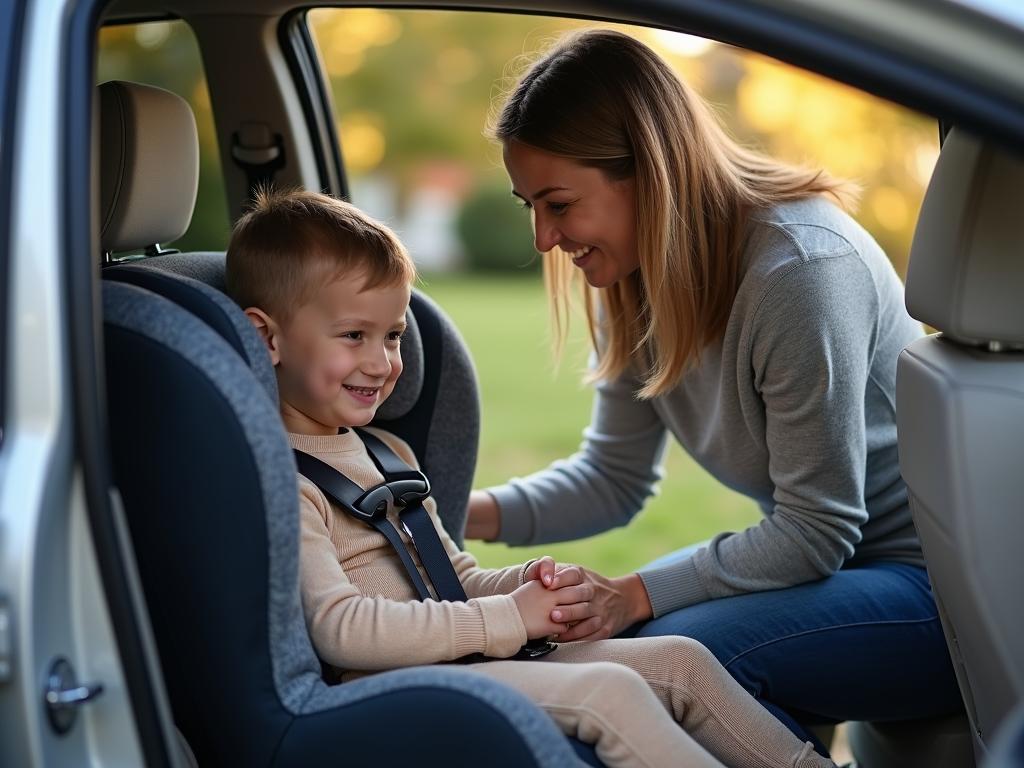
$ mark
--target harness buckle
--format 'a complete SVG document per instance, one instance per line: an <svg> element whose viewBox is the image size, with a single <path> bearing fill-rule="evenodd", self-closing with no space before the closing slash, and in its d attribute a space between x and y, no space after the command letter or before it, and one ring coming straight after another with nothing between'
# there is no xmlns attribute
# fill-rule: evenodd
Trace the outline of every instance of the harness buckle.
<svg viewBox="0 0 1024 768"><path fill-rule="evenodd" d="M411 509L422 503L430 494L430 484L421 472L418 477L381 483L367 491L352 504L353 509L365 520L378 520L386 516L390 508Z"/></svg>

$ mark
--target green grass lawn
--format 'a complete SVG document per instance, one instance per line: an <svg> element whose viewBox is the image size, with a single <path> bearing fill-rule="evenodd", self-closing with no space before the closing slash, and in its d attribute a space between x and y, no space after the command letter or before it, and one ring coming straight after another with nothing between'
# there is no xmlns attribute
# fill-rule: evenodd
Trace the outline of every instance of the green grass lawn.
<svg viewBox="0 0 1024 768"><path fill-rule="evenodd" d="M464 335L473 355L480 381L483 412L481 447L475 482L476 488L502 483L510 477L525 475L575 451L589 417L592 393L581 382L586 355L582 322L576 321L572 338L557 373L550 350L547 302L540 277L468 274L453 276L428 275L421 288L447 311ZM548 554L560 561L580 563L611 576L624 574L673 549L709 538L721 530L739 530L761 519L754 502L723 487L694 462L673 442L666 461L667 476L659 492L629 526L575 542L524 548L468 541L467 546L485 567L497 567Z"/></svg>

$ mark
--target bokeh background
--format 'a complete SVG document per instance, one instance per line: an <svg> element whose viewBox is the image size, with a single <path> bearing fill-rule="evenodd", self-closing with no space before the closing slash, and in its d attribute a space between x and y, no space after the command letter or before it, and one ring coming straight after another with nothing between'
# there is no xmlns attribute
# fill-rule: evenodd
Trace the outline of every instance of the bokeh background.
<svg viewBox="0 0 1024 768"><path fill-rule="evenodd" d="M482 442L476 481L479 488L534 471L575 450L589 415L590 393L580 383L587 348L581 322L576 322L560 366L551 356L547 308L527 215L513 203L498 152L481 135L486 113L522 65L525 56L579 21L479 13L335 9L310 11L309 19L334 99L337 124L354 202L397 229L412 251L423 275L422 289L440 302L463 331L478 367L484 411ZM764 57L692 36L639 28L624 28L653 46L712 103L729 131L741 142L794 162L818 165L861 184L863 194L857 218L883 246L902 276L923 192L938 153L937 127L931 119ZM485 565L497 566L544 554L588 565L612 576L627 573L669 550L756 522L759 513L751 502L718 485L673 444L666 459L667 475L657 495L627 528L576 542L529 549L470 542L469 547ZM191 228L174 246L184 250L223 249L230 225L210 104L196 40L183 21L109 27L101 32L98 80L121 78L151 83L179 93L190 102L197 118L202 156L199 196Z"/></svg>

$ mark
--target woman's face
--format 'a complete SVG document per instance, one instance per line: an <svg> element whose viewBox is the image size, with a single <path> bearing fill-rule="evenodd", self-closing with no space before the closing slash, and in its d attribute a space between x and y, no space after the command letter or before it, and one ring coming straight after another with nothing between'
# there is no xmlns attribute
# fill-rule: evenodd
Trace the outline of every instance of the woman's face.
<svg viewBox="0 0 1024 768"><path fill-rule="evenodd" d="M544 253L558 245L576 267L582 270L588 283L595 288L609 287L639 269L636 227L635 178L619 182L609 181L601 170L584 166L575 161L510 140L503 148L504 163L512 184L513 192L531 211L537 250Z"/></svg>

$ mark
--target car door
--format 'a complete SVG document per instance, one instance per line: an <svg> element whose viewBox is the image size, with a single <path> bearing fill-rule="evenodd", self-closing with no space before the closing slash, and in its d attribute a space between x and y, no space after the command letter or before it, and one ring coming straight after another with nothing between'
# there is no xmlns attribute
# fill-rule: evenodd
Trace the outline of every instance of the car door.
<svg viewBox="0 0 1024 768"><path fill-rule="evenodd" d="M100 382L96 374L95 256L92 208L92 63L96 4L84 3L72 9L62 0L0 3L0 268L0 363L2 403L0 441L0 764L13 766L74 765L175 765L173 737L140 603L105 459Z"/></svg>

